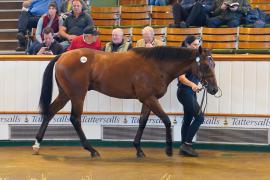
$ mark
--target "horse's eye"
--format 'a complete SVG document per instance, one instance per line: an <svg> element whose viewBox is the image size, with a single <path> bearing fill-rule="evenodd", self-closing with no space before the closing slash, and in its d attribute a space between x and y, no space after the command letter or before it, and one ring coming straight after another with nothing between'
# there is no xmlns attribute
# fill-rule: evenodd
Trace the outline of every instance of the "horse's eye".
<svg viewBox="0 0 270 180"><path fill-rule="evenodd" d="M215 63L212 57L213 56L208 56L208 60L211 67L215 68Z"/></svg>
<svg viewBox="0 0 270 180"><path fill-rule="evenodd" d="M205 72L209 71L210 67L207 65L206 64L202 64L201 66L201 70Z"/></svg>
<svg viewBox="0 0 270 180"><path fill-rule="evenodd" d="M213 60L212 56L208 56L208 61L213 61Z"/></svg>

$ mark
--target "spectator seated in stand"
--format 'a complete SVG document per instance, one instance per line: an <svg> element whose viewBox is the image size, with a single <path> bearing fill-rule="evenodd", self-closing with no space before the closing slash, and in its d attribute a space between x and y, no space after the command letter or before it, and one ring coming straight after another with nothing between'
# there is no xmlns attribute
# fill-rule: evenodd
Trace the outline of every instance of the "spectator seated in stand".
<svg viewBox="0 0 270 180"><path fill-rule="evenodd" d="M63 23L63 21L61 17L59 17L58 12L57 5L53 2L49 4L48 13L43 15L39 20L38 23L36 30L35 36L36 41L35 41L31 44L29 49L29 53L32 54L32 49L33 51L34 47L43 42L44 38L44 34L43 32L46 27L50 27L52 28L54 33L54 37L56 40L60 38L59 37L58 34L60 25L64 24Z"/></svg>
<svg viewBox="0 0 270 180"><path fill-rule="evenodd" d="M190 26L202 26L206 25L206 20L210 14L211 11L213 11L214 5L214 0L181 0L183 1L177 3L173 5L173 10L174 24L169 26L171 27L182 28L186 28Z"/></svg>
<svg viewBox="0 0 270 180"><path fill-rule="evenodd" d="M89 26L85 28L83 32L83 35L78 36L72 40L72 41L69 47L68 46L68 50L70 50L82 48L88 48L92 49L101 50L101 42L98 36L99 35L98 31L93 27Z"/></svg>
<svg viewBox="0 0 270 180"><path fill-rule="evenodd" d="M24 51L26 48L26 40L25 36L27 32L27 30L31 31L33 29L31 28L36 28L39 19L44 13L45 15L48 11L48 8L43 8L48 6L51 1L52 0L33 0L30 2L31 1L26 1L23 5L23 7L19 17L18 24L18 30L17 37L19 45L16 49L16 51ZM59 7L61 3L61 0L55 0L55 1ZM29 8L28 6L29 4Z"/></svg>
<svg viewBox="0 0 270 180"><path fill-rule="evenodd" d="M266 24L269 24L270 22L270 14L265 13L265 12L258 8L254 8L249 10L244 18L244 22L243 23L247 25L251 26L255 28L262 28L266 26Z"/></svg>
<svg viewBox="0 0 270 180"><path fill-rule="evenodd" d="M154 29L152 27L149 26L145 27L142 31L143 39L138 40L136 44L136 47L151 47L162 46L165 44L160 40L156 39L155 36Z"/></svg>
<svg viewBox="0 0 270 180"><path fill-rule="evenodd" d="M46 27L44 30L44 38L43 43L40 44L36 46L33 52L33 54L42 55L56 55L60 54L64 52L63 47L52 37L54 37L54 33L52 28L50 27Z"/></svg>
<svg viewBox="0 0 270 180"><path fill-rule="evenodd" d="M66 19L66 17L72 14L72 1L74 0L63 0L61 7L61 17L64 19ZM80 0L81 4L82 4L82 8L84 12L89 13L90 11L88 6L86 2L82 0Z"/></svg>
<svg viewBox="0 0 270 180"><path fill-rule="evenodd" d="M249 6L247 0L217 0L215 4L215 9L213 13L213 17L209 18L207 21L207 26L212 28L219 27L222 25L226 25L229 27L236 27L240 25L241 24L241 20L247 12L250 7Z"/></svg>
<svg viewBox="0 0 270 180"><path fill-rule="evenodd" d="M80 0L73 0L72 5L72 14L66 18L63 24L63 26L60 26L60 28L59 33L61 37L65 39L62 43L61 41L61 43L65 50L68 46L69 46L72 40L78 36L82 35L84 30L87 26L93 26L93 21L90 15L89 14L82 11L82 5Z"/></svg>
<svg viewBox="0 0 270 180"><path fill-rule="evenodd" d="M125 52L132 48L132 44L126 41L125 41L124 37L124 33L122 29L121 28L117 28L112 31L112 41L105 44L104 51L107 52Z"/></svg>

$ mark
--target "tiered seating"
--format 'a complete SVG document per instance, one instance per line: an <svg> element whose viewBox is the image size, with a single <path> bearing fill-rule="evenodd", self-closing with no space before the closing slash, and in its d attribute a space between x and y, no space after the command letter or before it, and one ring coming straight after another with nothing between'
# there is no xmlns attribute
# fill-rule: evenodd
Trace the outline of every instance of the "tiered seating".
<svg viewBox="0 0 270 180"><path fill-rule="evenodd" d="M137 5L143 6L148 5L148 0L120 0L118 1L120 6L139 6Z"/></svg>
<svg viewBox="0 0 270 180"><path fill-rule="evenodd" d="M266 13L270 13L270 0L250 0L250 3L253 8L258 8L266 12Z"/></svg>
<svg viewBox="0 0 270 180"><path fill-rule="evenodd" d="M150 25L150 6L137 7L139 6L134 7L122 6L121 9L121 18L120 25L123 26L145 26Z"/></svg>
<svg viewBox="0 0 270 180"><path fill-rule="evenodd" d="M101 26L145 26L149 25L154 26L168 26L169 24L173 24L173 19L172 10L171 6L149 6L145 5L147 6L129 6L107 7L92 7L91 10L91 16L92 16L96 26Z"/></svg>
<svg viewBox="0 0 270 180"><path fill-rule="evenodd" d="M230 53L236 52L235 51L237 47L237 32L238 28L203 28L202 33L203 43L203 47L213 49L217 52Z"/></svg>
<svg viewBox="0 0 270 180"><path fill-rule="evenodd" d="M239 48L237 52L240 53L270 53L270 49L269 51L270 45L270 28L247 28L241 27L239 30L239 43L238 48Z"/></svg>
<svg viewBox="0 0 270 180"><path fill-rule="evenodd" d="M15 1L7 0L5 1L0 1L0 54L24 54L24 52L15 52L14 50L17 46L17 38L16 40L17 30L18 18L21 10L20 10L22 5L22 1Z"/></svg>
<svg viewBox="0 0 270 180"><path fill-rule="evenodd" d="M269 49L270 47L270 32L269 28L231 28L214 28L214 29L203 27L204 28L199 27L197 28L154 28L155 30L156 37L162 40L166 39L167 45L170 46L179 46L187 35L193 35L202 36L203 40L203 46L207 48L213 48L214 52L223 53L243 53L247 52L258 53L270 53ZM147 6L148 0L119 0L119 6L115 7L91 7L91 14L94 20L95 25L99 27L100 35L103 45L107 42L111 40L111 34L112 28L120 26L121 27L127 27L125 30L126 38L131 41L131 38L133 43L142 38L141 33L142 27L149 25L153 27L166 27L173 22L172 11L171 6ZM9 49L14 49L17 45L16 35L17 29L16 25L17 19L13 19L17 17L20 10L21 4L16 1L16 3L1 3L1 10L0 15L2 19L0 19L2 29L0 29L0 44L2 50ZM266 12L270 10L270 0L250 0L252 7L258 7ZM11 10L14 6L17 10ZM100 28L105 26L109 26L106 28Z"/></svg>
<svg viewBox="0 0 270 180"><path fill-rule="evenodd" d="M179 47L187 35L193 35L200 36L201 34L201 29L200 27L198 28L167 28L167 32L166 41L167 41L166 45L169 46L174 46Z"/></svg>
<svg viewBox="0 0 270 180"><path fill-rule="evenodd" d="M91 10L91 15L94 21L96 26L118 26L119 24L120 11L120 7L92 7Z"/></svg>
<svg viewBox="0 0 270 180"><path fill-rule="evenodd" d="M155 25L162 26L167 26L174 23L173 19L172 8L171 6L152 6L151 17L152 17L151 24L153 26L157 26Z"/></svg>

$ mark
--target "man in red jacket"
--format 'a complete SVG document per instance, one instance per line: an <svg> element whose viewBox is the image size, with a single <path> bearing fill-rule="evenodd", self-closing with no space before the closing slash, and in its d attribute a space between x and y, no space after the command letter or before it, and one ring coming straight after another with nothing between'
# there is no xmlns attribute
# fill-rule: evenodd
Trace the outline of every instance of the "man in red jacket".
<svg viewBox="0 0 270 180"><path fill-rule="evenodd" d="M71 50L81 48L88 48L92 49L101 50L101 42L98 36L99 34L95 27L89 26L87 26L84 30L83 35L81 35L73 39L69 47L68 46L68 50Z"/></svg>

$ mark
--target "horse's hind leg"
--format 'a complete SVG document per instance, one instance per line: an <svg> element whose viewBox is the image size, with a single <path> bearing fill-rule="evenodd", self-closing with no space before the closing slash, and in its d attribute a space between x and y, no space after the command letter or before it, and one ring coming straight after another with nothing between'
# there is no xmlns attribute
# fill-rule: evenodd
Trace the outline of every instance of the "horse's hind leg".
<svg viewBox="0 0 270 180"><path fill-rule="evenodd" d="M142 135L147 122L149 116L151 111L150 110L145 104L143 104L140 116L139 122L139 126L135 137L134 140L133 144L136 149L137 153L137 157L140 158L144 157L145 155L141 148L140 144Z"/></svg>
<svg viewBox="0 0 270 180"><path fill-rule="evenodd" d="M59 94L57 97L50 106L49 109L49 114L44 116L42 120L42 123L36 136L36 141L34 145L32 146L34 155L39 153L40 144L42 141L46 130L50 121L58 111L62 109L65 106L69 99L66 94L62 91L60 89Z"/></svg>
<svg viewBox="0 0 270 180"><path fill-rule="evenodd" d="M162 121L164 124L166 128L166 152L167 156L172 156L173 152L172 145L171 125L170 119L169 118L162 108L158 101L159 100L155 97L153 96L144 100L143 103L147 105L153 113L157 115Z"/></svg>
<svg viewBox="0 0 270 180"><path fill-rule="evenodd" d="M72 102L72 108L70 120L76 131L80 139L81 143L84 148L90 152L92 157L99 157L100 155L87 141L86 137L82 129L81 124L81 116L83 109L83 98L81 101L80 98L73 98L76 100L71 100Z"/></svg>

